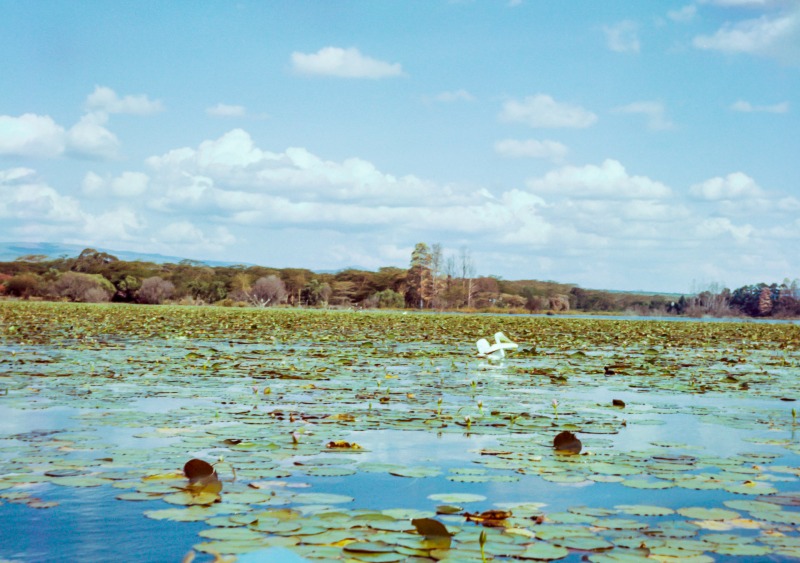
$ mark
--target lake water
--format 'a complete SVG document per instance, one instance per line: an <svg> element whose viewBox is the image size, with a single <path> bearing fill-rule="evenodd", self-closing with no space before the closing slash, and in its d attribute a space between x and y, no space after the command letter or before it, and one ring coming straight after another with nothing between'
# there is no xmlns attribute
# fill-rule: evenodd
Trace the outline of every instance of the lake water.
<svg viewBox="0 0 800 563"><path fill-rule="evenodd" d="M480 529L489 531L489 557L502 561L546 544L564 561L580 561L610 553L632 555L643 541L661 560L778 561L800 558L800 496L800 442L795 409L800 395L800 354L791 331L754 323L694 325L666 323L603 324L596 319L549 326L549 319L493 319L511 334L527 334L537 348L494 363L474 356L473 343L458 335L471 333L482 318L371 316L366 329L347 328L359 315L307 317L317 324L289 341L283 328L271 339L238 333L230 338L117 338L100 341L2 342L0 401L0 561L179 561L193 549L200 550L195 561L211 561L210 549L234 554L283 545L309 560L405 560L414 551L421 561L432 561L433 551L416 547L411 518L434 517L455 533L450 560L476 561ZM180 469L192 457L214 463L223 484L218 500L192 506L201 497L178 492L189 484ZM493 509L512 511L505 528L480 528L462 515ZM569 430L583 443L580 456L553 451L554 436ZM346 551L346 542L377 544L379 552ZM411 322L428 338L418 343L403 332ZM387 322L392 337L373 333ZM436 514L440 506L451 506L457 514ZM350 340L336 339L349 330Z"/></svg>

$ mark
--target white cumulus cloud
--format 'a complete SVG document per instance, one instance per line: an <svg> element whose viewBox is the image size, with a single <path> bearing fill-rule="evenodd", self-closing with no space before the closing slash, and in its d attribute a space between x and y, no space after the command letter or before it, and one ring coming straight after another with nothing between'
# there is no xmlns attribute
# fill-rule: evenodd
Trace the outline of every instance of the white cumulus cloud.
<svg viewBox="0 0 800 563"><path fill-rule="evenodd" d="M103 159L111 159L117 156L120 143L116 136L104 126L107 121L107 115L98 113L88 113L81 117L78 123L71 127L67 133L67 152L73 156Z"/></svg>
<svg viewBox="0 0 800 563"><path fill-rule="evenodd" d="M60 223L74 223L82 220L84 216L80 209L79 202L74 198L61 195L54 189L39 179L36 171L28 168L13 168L8 170L0 170L0 218L7 220L19 220L38 223L42 221Z"/></svg>
<svg viewBox="0 0 800 563"><path fill-rule="evenodd" d="M145 220L134 210L128 207L119 207L96 214L87 216L81 233L85 240L96 241L104 241L108 244L133 241L143 232L147 224Z"/></svg>
<svg viewBox="0 0 800 563"><path fill-rule="evenodd" d="M512 158L529 158L546 159L555 162L562 162L565 158L568 152L568 148L558 141L529 139L525 140L506 139L496 142L494 146L495 152L500 156Z"/></svg>
<svg viewBox="0 0 800 563"><path fill-rule="evenodd" d="M726 235L730 236L738 243L747 243L755 233L755 229L750 224L740 225L735 225L728 218L716 217L712 217L704 220L699 223L695 229L696 234L700 239L717 238Z"/></svg>
<svg viewBox="0 0 800 563"><path fill-rule="evenodd" d="M596 122L598 116L577 105L555 101L551 96L543 94L525 97L522 101L510 100L504 103L500 116L501 120L509 122L520 122L535 128L587 128Z"/></svg>
<svg viewBox="0 0 800 563"><path fill-rule="evenodd" d="M81 185L83 193L90 196L98 195L103 193L106 187L107 183L104 178L92 171L89 171L84 177Z"/></svg>
<svg viewBox="0 0 800 563"><path fill-rule="evenodd" d="M187 148L176 149L165 154L148 158L147 163L161 182L176 186L187 186L180 192L185 195L192 192L195 202L201 193L207 201L210 186L266 194L289 194L294 198L302 198L307 201L363 201L391 204L424 200L437 202L455 196L447 186L436 186L411 175L399 177L379 171L372 163L360 158L349 158L339 162L326 160L301 147L290 147L281 152L270 152L256 147L249 133L241 129L235 129L216 139L202 142L197 149ZM199 177L205 178L208 182L196 182Z"/></svg>
<svg viewBox="0 0 800 563"><path fill-rule="evenodd" d="M329 46L321 49L317 52L308 54L299 52L292 53L291 58L293 69L300 74L330 76L350 78L381 78L403 75L402 66L398 63L391 63L375 59L362 54L357 48L342 48Z"/></svg>
<svg viewBox="0 0 800 563"><path fill-rule="evenodd" d="M750 199L763 197L764 193L753 178L741 172L735 172L723 177L715 177L694 185L690 187L690 192L693 196L710 201L740 199Z"/></svg>
<svg viewBox="0 0 800 563"><path fill-rule="evenodd" d="M767 15L734 23L727 22L712 35L701 35L694 38L692 43L695 48L706 50L713 50L728 53L743 53L774 57L781 60L797 62L800 51L797 46L800 42L800 10L796 9L793 11Z"/></svg>
<svg viewBox="0 0 800 563"><path fill-rule="evenodd" d="M63 153L65 146L65 130L49 116L27 113L17 117L6 115L0 115L0 154L28 157L50 158L58 156Z"/></svg>
<svg viewBox="0 0 800 563"><path fill-rule="evenodd" d="M140 172L126 171L115 177L102 177L91 170L85 176L82 182L82 190L84 194L94 197L99 196L114 196L120 198L132 198L142 196L149 188L150 179L147 174Z"/></svg>
<svg viewBox="0 0 800 563"><path fill-rule="evenodd" d="M52 158L64 155L74 157L106 160L116 158L120 147L120 142L116 135L106 127L110 114L119 113L137 114L142 115L160 111L164 108L159 101L153 102L145 96L125 96L121 98L110 88L97 86L93 93L87 97L86 106L88 110L73 126L67 129L55 122L50 116L27 113L17 117L6 115L0 115L0 155L8 155L39 158Z"/></svg>
<svg viewBox="0 0 800 563"><path fill-rule="evenodd" d="M114 194L118 196L127 198L132 197L137 197L142 195L147 191L149 183L149 179L148 175L140 172L136 172L126 171L111 181L111 189Z"/></svg>
<svg viewBox="0 0 800 563"><path fill-rule="evenodd" d="M151 100L145 95L128 95L121 97L111 88L103 86L96 86L94 91L88 96L85 105L87 110L91 112L99 112L109 114L124 114L147 115L160 112L164 109L162 102L155 100Z"/></svg>
<svg viewBox="0 0 800 563"><path fill-rule="evenodd" d="M527 185L532 192L541 195L547 194L570 198L587 199L660 199L670 197L671 191L666 185L643 176L631 176L620 162L608 158L601 165L567 166L548 172L545 176L528 181Z"/></svg>
<svg viewBox="0 0 800 563"><path fill-rule="evenodd" d="M158 240L165 243L189 243L194 244L205 241L205 237L202 231L192 223L188 221L179 221L170 224L160 230Z"/></svg>
<svg viewBox="0 0 800 563"><path fill-rule="evenodd" d="M178 248L185 252L217 252L235 243L236 239L226 227L219 227L204 230L188 220L180 220L171 223L159 229L156 236L150 240L159 247Z"/></svg>

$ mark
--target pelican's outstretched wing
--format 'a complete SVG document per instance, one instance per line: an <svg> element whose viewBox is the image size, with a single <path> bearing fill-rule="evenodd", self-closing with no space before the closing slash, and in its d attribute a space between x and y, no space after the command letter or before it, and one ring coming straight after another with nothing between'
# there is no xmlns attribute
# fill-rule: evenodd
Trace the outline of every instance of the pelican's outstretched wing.
<svg viewBox="0 0 800 563"><path fill-rule="evenodd" d="M494 335L496 343L495 346L501 349L518 349L518 344L509 339L503 332L498 332Z"/></svg>
<svg viewBox="0 0 800 563"><path fill-rule="evenodd" d="M482 357L487 357L493 359L505 357L505 350L510 350L518 348L518 345L512 341L500 331L495 334L495 344L490 345L487 339L483 338L477 341L476 344L478 351L478 355Z"/></svg>

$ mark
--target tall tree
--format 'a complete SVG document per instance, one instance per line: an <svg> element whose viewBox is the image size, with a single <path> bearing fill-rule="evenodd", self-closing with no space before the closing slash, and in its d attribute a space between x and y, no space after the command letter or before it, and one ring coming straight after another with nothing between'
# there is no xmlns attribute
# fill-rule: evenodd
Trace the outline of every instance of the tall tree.
<svg viewBox="0 0 800 563"><path fill-rule="evenodd" d="M377 291L382 291L387 289L391 289L399 293L405 293L407 270L395 267L381 267L373 276L374 289Z"/></svg>
<svg viewBox="0 0 800 563"><path fill-rule="evenodd" d="M310 271L298 268L283 268L280 273L280 277L284 283L289 303L293 305L299 305L301 300L302 292L308 281Z"/></svg>
<svg viewBox="0 0 800 563"><path fill-rule="evenodd" d="M475 264L469 251L466 247L461 247L459 255L459 264L461 272L461 277L466 297L468 307L472 307L472 302L475 291L474 278L476 274Z"/></svg>
<svg viewBox="0 0 800 563"><path fill-rule="evenodd" d="M406 303L412 307L425 308L430 301L432 294L431 254L428 246L424 241L416 244L411 256L411 261L407 276L407 280Z"/></svg>
<svg viewBox="0 0 800 563"><path fill-rule="evenodd" d="M431 304L440 308L441 304L438 297L444 286L442 278L444 266L444 260L441 243L435 243L431 245L430 255L431 257L430 263L431 275L430 284Z"/></svg>
<svg viewBox="0 0 800 563"><path fill-rule="evenodd" d="M303 294L305 297L305 302L309 305L318 305L327 306L328 301L332 293L332 288L327 282L323 282L316 278L314 278L306 284Z"/></svg>
<svg viewBox="0 0 800 563"><path fill-rule="evenodd" d="M101 273L105 265L117 261L118 258L105 252L98 251L91 248L87 248L82 251L73 264L72 269L73 271L92 274Z"/></svg>
<svg viewBox="0 0 800 563"><path fill-rule="evenodd" d="M759 295L758 304L758 311L759 315L764 316L768 316L771 312L773 307L770 288L766 286L762 288L762 289Z"/></svg>

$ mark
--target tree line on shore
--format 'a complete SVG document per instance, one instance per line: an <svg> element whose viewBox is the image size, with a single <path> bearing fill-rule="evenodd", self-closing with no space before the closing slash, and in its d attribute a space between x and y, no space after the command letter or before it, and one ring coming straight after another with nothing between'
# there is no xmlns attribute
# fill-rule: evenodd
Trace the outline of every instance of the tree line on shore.
<svg viewBox="0 0 800 563"><path fill-rule="evenodd" d="M87 248L76 257L63 256L55 259L40 255L23 256L11 262L0 262L0 296L7 298L96 302L267 307L276 306L313 307L345 307L509 312L560 313L571 311L649 315L800 317L800 281L788 279L779 284L756 283L731 290L715 283L689 295L647 294L586 289L573 284L533 280L505 280L492 276L477 276L474 261L467 249L447 255L439 244L418 243L412 253L409 268L384 267L371 271L350 268L334 273L317 273L307 269L236 265L211 267L201 262L189 260L163 264L141 261L123 261L108 253Z"/></svg>

